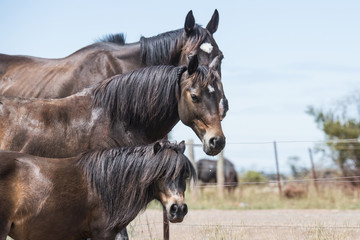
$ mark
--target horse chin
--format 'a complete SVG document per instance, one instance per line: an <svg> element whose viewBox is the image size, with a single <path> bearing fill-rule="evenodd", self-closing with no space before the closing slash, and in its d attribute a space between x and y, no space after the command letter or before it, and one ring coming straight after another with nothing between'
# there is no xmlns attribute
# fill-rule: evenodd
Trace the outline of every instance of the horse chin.
<svg viewBox="0 0 360 240"><path fill-rule="evenodd" d="M218 154L222 151L223 148L219 149L221 148L213 148L203 140L202 143L203 141L203 150L206 154L210 156L214 156Z"/></svg>
<svg viewBox="0 0 360 240"><path fill-rule="evenodd" d="M183 221L184 217L185 216L170 216L172 215L168 213L167 216L170 222L173 223L181 223Z"/></svg>

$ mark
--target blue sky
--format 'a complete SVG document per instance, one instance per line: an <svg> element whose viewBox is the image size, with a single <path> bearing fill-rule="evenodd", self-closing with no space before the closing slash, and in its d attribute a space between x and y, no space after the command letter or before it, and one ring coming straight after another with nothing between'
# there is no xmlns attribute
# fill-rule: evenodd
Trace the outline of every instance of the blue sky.
<svg viewBox="0 0 360 240"><path fill-rule="evenodd" d="M222 67L224 88L229 100L230 110L223 124L228 143L224 155L234 162L238 169L247 168L269 171L275 171L272 144L238 144L278 141L310 141L297 143L279 143L280 170L287 170L287 157L295 155L301 157L304 165L309 165L307 148L315 146L311 141L323 140L324 136L317 128L311 117L305 114L307 105L329 106L339 99L359 89L360 75L360 33L359 29L360 17L360 1L282 1L278 0L272 1L259 0L249 1L183 1L179 2L161 1L37 1L15 1L5 0L0 2L0 53L17 54L51 58L65 57L80 48L89 44L105 34L123 32L126 36L127 42L135 42L142 36L148 37L183 27L186 14L189 10L193 10L196 22L206 26L216 7L220 15L219 30L213 35L225 56ZM173 132L173 138L179 140L193 138L199 142L191 130L178 123ZM195 153L197 159L205 156L199 148ZM315 156L316 163L321 164L320 156Z"/></svg>

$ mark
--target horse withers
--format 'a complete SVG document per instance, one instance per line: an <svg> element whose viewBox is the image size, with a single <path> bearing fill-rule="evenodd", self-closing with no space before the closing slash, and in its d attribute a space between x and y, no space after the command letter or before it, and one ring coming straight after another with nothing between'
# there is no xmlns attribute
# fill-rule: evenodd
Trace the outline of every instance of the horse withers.
<svg viewBox="0 0 360 240"><path fill-rule="evenodd" d="M135 218L140 211L146 208L147 204L154 199L159 200L167 213L168 219L172 222L181 222L188 211L184 198L184 194L186 187L186 180L194 178L196 174L195 170L188 158L184 155L185 143L175 144L162 140L150 145L118 148L88 152L71 158L62 159L37 157L23 153L4 151L0 152L0 240L5 240L7 235L15 239L42 240L77 240L90 238L94 240L114 240L116 234Z"/></svg>

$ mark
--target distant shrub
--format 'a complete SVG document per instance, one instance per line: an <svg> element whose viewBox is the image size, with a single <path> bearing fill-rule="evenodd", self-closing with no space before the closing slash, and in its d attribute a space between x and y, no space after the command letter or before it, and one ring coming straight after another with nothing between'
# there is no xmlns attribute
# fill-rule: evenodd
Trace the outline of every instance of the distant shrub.
<svg viewBox="0 0 360 240"><path fill-rule="evenodd" d="M305 197L307 193L305 187L299 184L296 184L292 183L294 184L289 184L285 185L284 190L283 188L283 193L286 198L291 198L289 199L296 198L301 198Z"/></svg>
<svg viewBox="0 0 360 240"><path fill-rule="evenodd" d="M241 178L241 182L266 182L267 180L267 178L261 173L254 171L248 170Z"/></svg>

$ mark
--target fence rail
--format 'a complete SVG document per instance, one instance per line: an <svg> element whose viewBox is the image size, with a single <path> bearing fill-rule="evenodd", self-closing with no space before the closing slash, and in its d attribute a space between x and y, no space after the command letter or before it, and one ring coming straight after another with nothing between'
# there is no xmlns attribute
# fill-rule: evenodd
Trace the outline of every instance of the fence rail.
<svg viewBox="0 0 360 240"><path fill-rule="evenodd" d="M318 178L316 175L316 170L313 162L311 149L309 147L309 158L311 161L312 172L312 177L299 179L280 179L280 171L277 167L277 174L278 180L256 181L258 182L247 181L214 183L208 183L200 185L200 184L193 186L194 189L205 188L233 187L235 184L243 186L248 185L264 185L269 184L278 185L280 193L281 191L281 184L290 183L313 183L317 186L316 184L332 184L355 183L360 183L360 175L353 176L325 177ZM248 228L261 229L280 228L303 229L331 229L356 230L360 231L360 226L355 226L352 224L349 226L337 226L333 224L326 226L313 226L297 224L268 224L257 225L249 224L175 224L170 226L177 228L225 228L230 229L230 232L240 228ZM360 139L340 139L338 140L293 140L271 141L260 141L230 142L226 145L268 145L272 144L274 148L275 158L274 164L278 164L277 159L276 144L311 143L331 145L329 144L345 143L340 149L360 149L360 147L354 146L354 143L358 144ZM195 163L194 156L194 147L202 147L202 145L191 140L186 143L189 150L191 160ZM161 224L164 222L154 222L154 224ZM351 144L352 146L346 146L346 144ZM275 166L273 170L276 170Z"/></svg>
<svg viewBox="0 0 360 240"><path fill-rule="evenodd" d="M360 143L359 139L339 139L337 140L276 140L275 142L280 143L322 143L326 144L333 143ZM274 142L275 141L251 141L247 142L227 142L226 145L250 145L255 144L253 145L269 144L273 144ZM198 143L188 143L187 141L186 145L190 146L190 145L198 147L202 147L202 144Z"/></svg>
<svg viewBox="0 0 360 240"><path fill-rule="evenodd" d="M334 229L355 229L360 231L360 226L318 226L298 225L275 225L271 224L267 225L259 225L239 224L189 224L181 223L179 224L172 224L171 227L180 227L178 228L185 227L195 228L204 227L211 227L230 228L234 227L239 228L304 228L319 229L323 228ZM133 225L140 226L149 226L149 223L145 223L141 224L135 224ZM159 224L163 224L163 222L158 221L160 222L151 222L151 224L155 225Z"/></svg>

